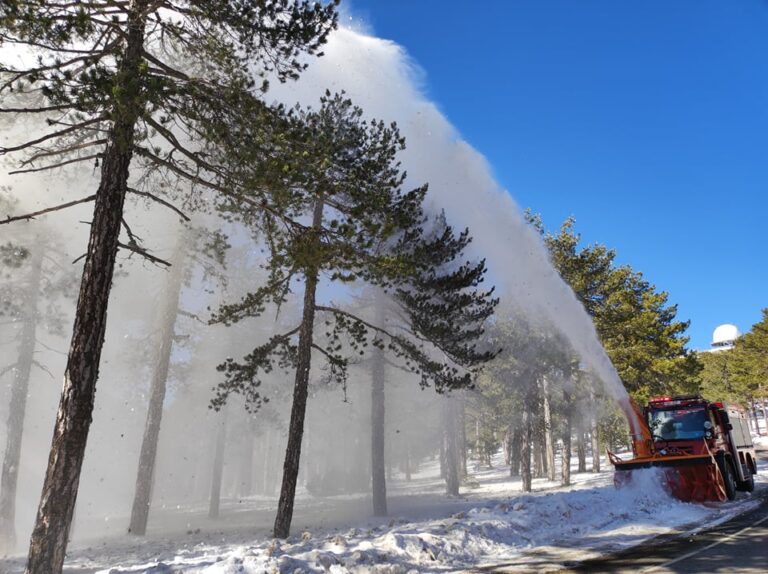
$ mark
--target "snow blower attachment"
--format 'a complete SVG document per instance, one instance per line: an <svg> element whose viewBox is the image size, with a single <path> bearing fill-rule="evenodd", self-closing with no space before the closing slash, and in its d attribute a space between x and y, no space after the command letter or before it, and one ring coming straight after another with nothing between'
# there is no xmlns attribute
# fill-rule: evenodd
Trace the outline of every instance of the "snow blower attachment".
<svg viewBox="0 0 768 574"><path fill-rule="evenodd" d="M723 402L709 402L697 396L665 397L653 398L642 411L633 401L626 402L622 407L630 423L633 458L625 460L608 450L608 456L615 469L614 481L618 488L631 480L633 470L656 467L662 469L666 489L679 500L696 502L733 500L736 490L753 491L756 470L755 453L749 430L746 412L740 406Z"/></svg>

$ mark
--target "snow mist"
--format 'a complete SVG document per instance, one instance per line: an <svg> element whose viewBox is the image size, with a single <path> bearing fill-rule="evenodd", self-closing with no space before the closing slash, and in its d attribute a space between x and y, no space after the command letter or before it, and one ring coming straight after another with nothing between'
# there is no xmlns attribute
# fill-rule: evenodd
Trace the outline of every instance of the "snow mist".
<svg viewBox="0 0 768 574"><path fill-rule="evenodd" d="M420 69L411 61L403 48L394 43L347 28L341 28L331 38L324 51L326 56L313 63L297 84L277 86L271 94L287 104L296 100L306 105L317 105L317 95L326 88L337 91L344 90L370 117L397 122L408 144L401 161L409 175L409 183L415 186L428 182L430 186L430 198L435 209L444 209L450 223L459 228L469 227L474 240L471 247L475 255L486 258L491 281L497 285L502 302L523 311L529 320L553 325L560 330L583 360L599 377L608 393L632 417L627 392L600 343L591 319L568 285L562 280L550 262L546 248L536 230L526 223L519 208L508 191L500 187L484 157L464 141L434 103L427 100L419 88Z"/></svg>

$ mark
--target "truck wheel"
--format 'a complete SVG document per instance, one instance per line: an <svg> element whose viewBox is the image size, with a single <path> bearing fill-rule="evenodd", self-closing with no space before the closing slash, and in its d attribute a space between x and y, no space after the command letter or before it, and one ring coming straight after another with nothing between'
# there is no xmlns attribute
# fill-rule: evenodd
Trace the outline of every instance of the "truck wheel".
<svg viewBox="0 0 768 574"><path fill-rule="evenodd" d="M748 478L744 481L739 481L739 490L747 492L754 492L754 477L751 473L751 469L747 468L746 470Z"/></svg>
<svg viewBox="0 0 768 574"><path fill-rule="evenodd" d="M731 501L735 499L736 493L736 483L730 462L722 455L717 457L717 461L719 469L722 475L725 487L725 492L728 500Z"/></svg>

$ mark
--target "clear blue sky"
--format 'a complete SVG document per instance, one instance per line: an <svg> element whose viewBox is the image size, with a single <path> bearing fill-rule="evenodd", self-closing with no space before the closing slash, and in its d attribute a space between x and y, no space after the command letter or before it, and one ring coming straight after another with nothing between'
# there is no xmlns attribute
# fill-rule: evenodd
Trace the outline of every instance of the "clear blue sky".
<svg viewBox="0 0 768 574"><path fill-rule="evenodd" d="M425 90L468 141L488 158L499 180L522 205L542 214L545 224L554 230L567 215L574 215L585 242L601 242L616 250L619 262L629 264L679 304L679 318L690 319L690 348L707 348L716 325L732 321L744 332L760 319L760 309L768 306L768 265L766 236L768 205L768 2L763 0L491 0L484 2L432 0L347 0L342 3L376 35L401 43L425 72Z"/></svg>

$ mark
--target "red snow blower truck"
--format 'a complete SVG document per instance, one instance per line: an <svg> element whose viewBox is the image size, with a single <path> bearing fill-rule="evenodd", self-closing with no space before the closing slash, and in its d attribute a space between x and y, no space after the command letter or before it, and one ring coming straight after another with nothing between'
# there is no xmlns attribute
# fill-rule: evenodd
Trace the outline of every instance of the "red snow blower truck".
<svg viewBox="0 0 768 574"><path fill-rule="evenodd" d="M633 459L623 459L608 450L608 456L615 469L615 484L620 487L630 481L633 470L656 467L662 468L665 485L672 495L681 500L699 502L733 500L738 490L751 492L754 488L754 475L756 471L756 459L748 424L747 413L738 405L723 401L711 402L697 396L665 396L651 399L648 405L641 410L634 402L626 403L623 407L632 428Z"/></svg>

